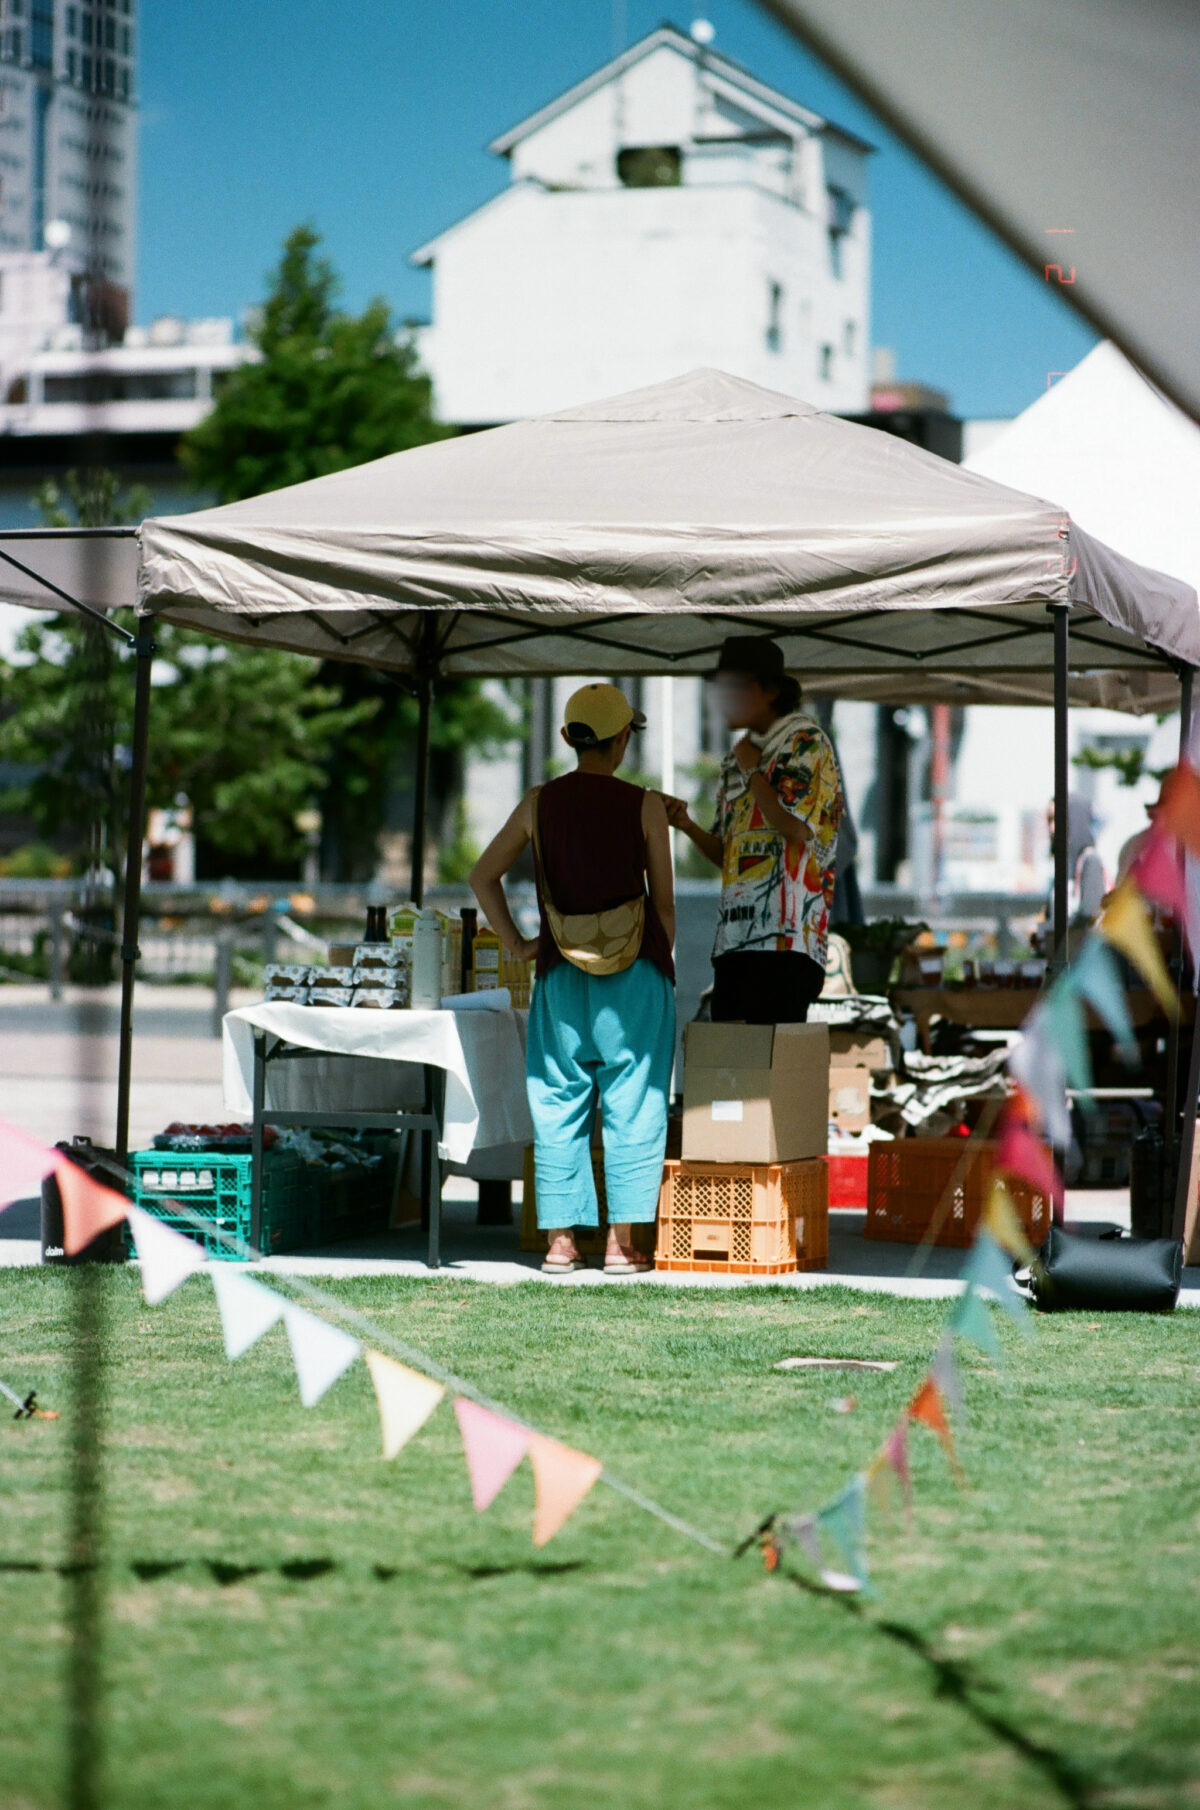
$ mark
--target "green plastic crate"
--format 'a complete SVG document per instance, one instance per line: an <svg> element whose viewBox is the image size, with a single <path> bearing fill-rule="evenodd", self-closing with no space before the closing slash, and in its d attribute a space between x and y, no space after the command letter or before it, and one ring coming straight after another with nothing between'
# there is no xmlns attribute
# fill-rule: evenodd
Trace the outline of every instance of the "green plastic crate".
<svg viewBox="0 0 1200 1810"><path fill-rule="evenodd" d="M249 1243L251 1210L251 1155L238 1153L146 1150L132 1153L129 1159L134 1204L202 1244L210 1257L234 1261L246 1259L240 1244L231 1248L222 1243L219 1233ZM299 1158L289 1151L267 1151L264 1156L262 1250L268 1254L296 1251L313 1243L317 1235L318 1216L313 1187ZM200 1230L176 1211L181 1202L211 1225L211 1232Z"/></svg>

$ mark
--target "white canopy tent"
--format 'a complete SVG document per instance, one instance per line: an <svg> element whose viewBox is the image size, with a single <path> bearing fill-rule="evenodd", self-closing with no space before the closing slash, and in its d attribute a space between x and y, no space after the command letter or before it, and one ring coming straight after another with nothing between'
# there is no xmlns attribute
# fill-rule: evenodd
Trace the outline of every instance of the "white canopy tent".
<svg viewBox="0 0 1200 1810"><path fill-rule="evenodd" d="M963 462L965 468L1003 484L1060 501L1077 524L1126 556L1200 587L1200 428L1157 390L1111 342L1103 342L994 437L983 450Z"/></svg>
<svg viewBox="0 0 1200 1810"><path fill-rule="evenodd" d="M579 672L584 667L620 674L708 671L724 633L743 627L775 635L807 685L849 697L987 697L1048 703L1048 608L1069 612L1077 653L1072 698L1133 708L1171 708L1178 692L1171 667L1200 664L1200 613L1191 587L1128 561L1077 528L1063 508L995 484L910 445L718 371L699 371L638 392L420 448L230 506L143 524L139 609L228 638L367 663L418 677Z"/></svg>
<svg viewBox="0 0 1200 1810"><path fill-rule="evenodd" d="M1063 508L996 484L891 437L715 371L700 371L636 393L412 450L248 501L142 524L131 850L126 880L126 975L131 989L149 678L156 616L230 639L378 666L410 681L421 700L413 855L415 896L421 893L430 702L437 679L476 674L707 672L725 635L745 629L773 634L807 684L847 697L1017 699L1058 705L1055 782L1066 823L1066 700L1170 709L1200 658L1200 607L1192 587L1129 561L1077 528ZM1055 888L1065 922L1065 843Z"/></svg>

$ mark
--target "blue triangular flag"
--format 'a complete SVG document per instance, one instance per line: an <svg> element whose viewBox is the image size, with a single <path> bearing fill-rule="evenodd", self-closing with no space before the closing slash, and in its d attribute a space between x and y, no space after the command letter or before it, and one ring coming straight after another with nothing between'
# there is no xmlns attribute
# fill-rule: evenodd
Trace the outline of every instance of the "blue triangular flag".
<svg viewBox="0 0 1200 1810"><path fill-rule="evenodd" d="M1130 1064L1137 1059L1138 1046L1129 1016L1124 989L1115 958L1107 942L1097 934L1090 934L1069 970L1078 992L1093 1008L1111 1033L1125 1061Z"/></svg>
<svg viewBox="0 0 1200 1810"><path fill-rule="evenodd" d="M961 1274L964 1281L991 1292L1001 1307L1028 1333L1028 1305L1024 1297L1012 1284L1012 1263L1010 1257L988 1231L979 1231Z"/></svg>
<svg viewBox="0 0 1200 1810"><path fill-rule="evenodd" d="M844 1489L817 1513L817 1522L834 1544L842 1558L848 1574L865 1590L870 1587L865 1552L865 1506L866 1478L859 1472Z"/></svg>
<svg viewBox="0 0 1200 1810"><path fill-rule="evenodd" d="M991 1358L1001 1362L1003 1352L983 1299L972 1283L968 1282L951 1315L950 1325L959 1336L976 1346Z"/></svg>

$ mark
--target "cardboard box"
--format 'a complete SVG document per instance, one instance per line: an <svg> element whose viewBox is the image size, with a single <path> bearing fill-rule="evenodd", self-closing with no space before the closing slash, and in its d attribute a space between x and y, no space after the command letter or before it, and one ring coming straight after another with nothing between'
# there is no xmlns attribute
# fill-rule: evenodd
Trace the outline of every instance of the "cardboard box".
<svg viewBox="0 0 1200 1810"><path fill-rule="evenodd" d="M803 1160L823 1155L827 1149L830 1059L828 1026L820 1023L771 1025L689 1023L685 1028L682 1157L685 1162L771 1164Z"/></svg>
<svg viewBox="0 0 1200 1810"><path fill-rule="evenodd" d="M871 1123L870 1099L871 1071L865 1067L843 1067L833 1066L830 1071L828 1119L844 1131L861 1131Z"/></svg>
<svg viewBox="0 0 1200 1810"><path fill-rule="evenodd" d="M830 1060L833 1067L860 1067L868 1070L877 1069L890 1070L893 1064L888 1041L882 1036L869 1036L864 1029L842 1028L830 1028Z"/></svg>

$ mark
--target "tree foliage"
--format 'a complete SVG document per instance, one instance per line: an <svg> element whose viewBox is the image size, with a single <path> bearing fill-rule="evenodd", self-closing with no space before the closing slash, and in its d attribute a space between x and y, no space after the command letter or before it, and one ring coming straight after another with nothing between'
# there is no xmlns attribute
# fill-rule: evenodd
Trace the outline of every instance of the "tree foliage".
<svg viewBox="0 0 1200 1810"><path fill-rule="evenodd" d="M433 419L430 379L421 370L411 338L398 339L387 305L377 298L358 317L337 310L339 282L328 260L317 255L320 237L311 227L301 226L291 233L249 335L260 359L237 367L223 379L213 410L185 439L180 457L195 482L224 501L237 500L317 477L442 437L448 432Z"/></svg>

